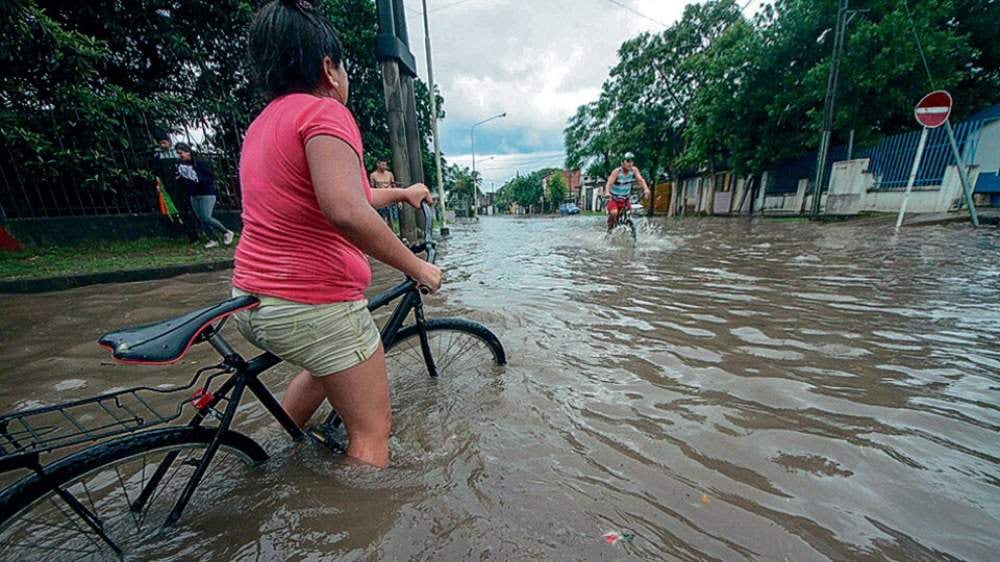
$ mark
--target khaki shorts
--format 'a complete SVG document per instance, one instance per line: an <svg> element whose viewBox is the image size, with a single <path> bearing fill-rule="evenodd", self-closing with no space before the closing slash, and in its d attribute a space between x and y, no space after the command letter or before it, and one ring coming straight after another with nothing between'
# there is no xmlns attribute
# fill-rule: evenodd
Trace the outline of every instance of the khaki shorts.
<svg viewBox="0 0 1000 562"><path fill-rule="evenodd" d="M374 355L380 343L380 335L364 300L317 305L298 303L268 296L253 295L260 299L260 305L255 308L238 312L234 316L239 332L254 345L276 355L287 362L307 370L315 376L324 376L340 372L364 362ZM233 296L252 295L234 287L232 291Z"/></svg>

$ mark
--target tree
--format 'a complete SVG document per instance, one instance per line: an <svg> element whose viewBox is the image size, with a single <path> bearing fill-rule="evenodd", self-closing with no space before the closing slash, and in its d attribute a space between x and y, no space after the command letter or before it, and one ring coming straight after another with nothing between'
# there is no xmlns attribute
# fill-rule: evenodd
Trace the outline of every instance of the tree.
<svg viewBox="0 0 1000 562"><path fill-rule="evenodd" d="M508 181L499 191L501 200L507 203L513 202L526 209L529 209L541 202L543 198L543 191L542 187L544 179L547 174L542 171L538 171L525 175L520 175Z"/></svg>
<svg viewBox="0 0 1000 562"><path fill-rule="evenodd" d="M687 120L695 94L709 76L705 67L694 62L706 54L731 25L743 19L734 0L712 0L687 6L681 19L661 33L645 33L624 42L618 50L619 62L611 71L598 100L580 107L565 129L568 168L586 168L588 175L608 176L624 152L634 152L653 189L662 171L669 171L672 178L677 176L685 149Z"/></svg>
<svg viewBox="0 0 1000 562"><path fill-rule="evenodd" d="M546 200L553 206L550 208L555 208L565 200L568 194L568 187L562 171L558 171L548 176L547 183L547 195Z"/></svg>
<svg viewBox="0 0 1000 562"><path fill-rule="evenodd" d="M475 189L474 178L469 168L455 164L444 166L443 172L444 178L444 186L449 208L457 212L464 211L469 216L473 216L475 201L474 193Z"/></svg>

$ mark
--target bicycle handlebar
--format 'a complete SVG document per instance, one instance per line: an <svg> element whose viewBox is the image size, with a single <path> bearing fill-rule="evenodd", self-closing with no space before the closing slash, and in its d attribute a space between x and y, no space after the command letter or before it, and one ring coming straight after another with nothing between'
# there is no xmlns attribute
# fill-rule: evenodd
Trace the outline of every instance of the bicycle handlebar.
<svg viewBox="0 0 1000 562"><path fill-rule="evenodd" d="M418 245L410 248L417 253L420 251L426 251L426 261L433 264L436 259L436 245L433 239L433 211L430 205L425 201L420 204L424 217L424 234L422 242ZM421 294L427 295L430 294L430 290L427 286L420 285L418 288Z"/></svg>

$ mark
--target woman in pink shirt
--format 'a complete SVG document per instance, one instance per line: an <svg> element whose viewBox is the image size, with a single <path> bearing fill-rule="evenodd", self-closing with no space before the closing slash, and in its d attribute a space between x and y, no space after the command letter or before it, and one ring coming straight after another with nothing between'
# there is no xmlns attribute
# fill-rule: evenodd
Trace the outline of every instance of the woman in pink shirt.
<svg viewBox="0 0 1000 562"><path fill-rule="evenodd" d="M366 307L364 292L372 279L367 255L394 267L434 291L441 287L442 271L411 253L384 223L374 209L399 201L417 207L432 196L422 183L403 189L371 189L364 171L362 139L354 118L346 106L349 84L337 35L331 23L303 0L273 1L258 12L250 30L250 53L257 77L271 101L247 129L240 160L244 226L235 257L233 293L259 296L261 305L237 316L238 329L253 343L304 369L291 383L282 404L294 421L304 426L324 400L329 400L345 422L349 441L347 455L382 468L387 464L391 414L385 360L379 334Z"/></svg>

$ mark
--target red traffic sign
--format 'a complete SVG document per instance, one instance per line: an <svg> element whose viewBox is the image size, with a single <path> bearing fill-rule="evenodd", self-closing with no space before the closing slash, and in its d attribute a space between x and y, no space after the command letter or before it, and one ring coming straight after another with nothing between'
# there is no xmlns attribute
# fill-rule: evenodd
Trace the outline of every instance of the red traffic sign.
<svg viewBox="0 0 1000 562"><path fill-rule="evenodd" d="M929 128L936 128L944 124L949 118L952 108L952 97L947 91L939 90L930 93L923 97L915 107L914 114L917 121L923 126Z"/></svg>

